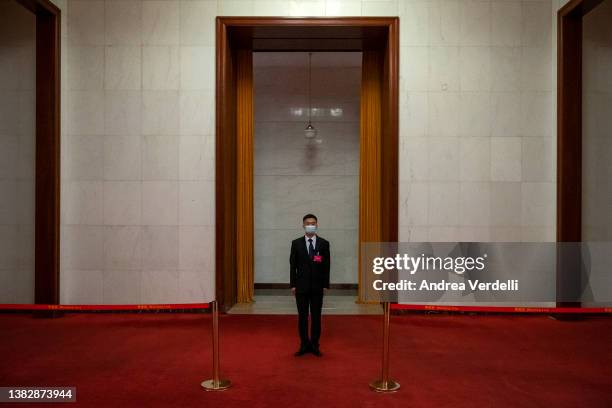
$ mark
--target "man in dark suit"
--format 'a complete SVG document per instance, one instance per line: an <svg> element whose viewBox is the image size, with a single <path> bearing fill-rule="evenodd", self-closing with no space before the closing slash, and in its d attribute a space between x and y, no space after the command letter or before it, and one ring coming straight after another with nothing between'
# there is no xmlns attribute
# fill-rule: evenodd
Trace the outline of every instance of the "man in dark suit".
<svg viewBox="0 0 612 408"><path fill-rule="evenodd" d="M303 224L305 235L292 241L290 256L290 282L291 290L296 299L298 314L298 325L301 344L295 355L300 356L311 351L315 356L322 356L319 347L319 341L321 330L321 314L324 292L329 289L330 275L330 245L328 241L317 235L318 220L314 214L308 214L303 217ZM309 339L308 332L308 324L309 308L311 319L311 334Z"/></svg>

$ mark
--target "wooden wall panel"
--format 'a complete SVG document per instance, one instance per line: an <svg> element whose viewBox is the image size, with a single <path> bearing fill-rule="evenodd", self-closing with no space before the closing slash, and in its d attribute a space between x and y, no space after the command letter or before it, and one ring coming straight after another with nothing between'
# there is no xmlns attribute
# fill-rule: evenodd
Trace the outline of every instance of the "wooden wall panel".
<svg viewBox="0 0 612 408"><path fill-rule="evenodd" d="M558 18L558 70L557 161L557 242L577 242L581 240L581 181L582 159L582 16L572 15Z"/></svg>
<svg viewBox="0 0 612 408"><path fill-rule="evenodd" d="M582 242L582 109L582 46L583 16L599 5L604 0L572 0L558 11L557 27L557 66L558 70L557 87L557 242ZM575 292L575 288L582 285L580 272L582 261L579 255L564 251L557 257L557 288L558 298L564 299L563 294ZM557 307L580 307L580 302L565 302L557 301Z"/></svg>
<svg viewBox="0 0 612 408"><path fill-rule="evenodd" d="M382 148L382 89L383 67L383 54L377 50L364 50L362 61L362 75L360 109L360 160L359 183L359 271L361 271L361 243L368 242L378 242L382 240L381 190ZM363 301L365 290L362 284L361 273L359 273L359 296L358 301Z"/></svg>
<svg viewBox="0 0 612 408"><path fill-rule="evenodd" d="M382 115L381 142L382 158L380 180L381 188L381 240L387 242L398 242L399 206L399 112L399 28L397 22L389 25L389 31L384 49L383 66L383 73L381 86L382 92Z"/></svg>
<svg viewBox="0 0 612 408"><path fill-rule="evenodd" d="M216 215L215 220L215 264L216 272L215 276L216 298L222 311L236 302L236 278L235 274L236 262L236 157L236 139L235 135L236 119L236 104L234 58L228 38L227 27L217 18L216 36L217 40L216 53L216 137L215 180L216 178L215 196Z"/></svg>
<svg viewBox="0 0 612 408"><path fill-rule="evenodd" d="M36 141L35 226L35 302L41 304L59 304L60 238L60 16L46 12L39 12L36 19Z"/></svg>
<svg viewBox="0 0 612 408"><path fill-rule="evenodd" d="M253 301L254 291L254 225L253 192L254 177L253 168L253 135L254 129L253 106L253 62L251 50L236 50L236 66L237 70L236 83L236 104L237 108L236 117L237 152L236 156L237 172L237 203L236 219L237 225L237 239L236 243L237 249L236 265L237 279L237 303L249 303Z"/></svg>
<svg viewBox="0 0 612 408"><path fill-rule="evenodd" d="M54 4L47 0L16 0L22 5L36 15L36 109L35 220L35 304L59 304L60 298L60 164L60 76L61 12ZM60 311L38 311L37 316L60 316Z"/></svg>

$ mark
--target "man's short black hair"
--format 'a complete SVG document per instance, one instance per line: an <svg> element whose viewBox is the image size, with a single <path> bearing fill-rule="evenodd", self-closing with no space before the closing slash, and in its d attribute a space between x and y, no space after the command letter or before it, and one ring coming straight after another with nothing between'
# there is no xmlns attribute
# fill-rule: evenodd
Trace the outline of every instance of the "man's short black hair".
<svg viewBox="0 0 612 408"><path fill-rule="evenodd" d="M309 214L311 213L307 214L303 217L303 223L306 219L311 218L315 219L318 223L318 221L317 217L313 214Z"/></svg>

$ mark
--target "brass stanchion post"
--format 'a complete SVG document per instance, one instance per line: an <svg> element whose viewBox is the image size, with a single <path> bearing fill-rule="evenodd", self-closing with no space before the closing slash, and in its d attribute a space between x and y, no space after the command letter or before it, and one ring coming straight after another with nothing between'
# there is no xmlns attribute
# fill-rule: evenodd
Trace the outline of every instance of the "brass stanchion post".
<svg viewBox="0 0 612 408"><path fill-rule="evenodd" d="M383 341L382 364L382 375L381 379L373 381L369 385L371 389L377 392L394 392L400 389L400 384L389 378L389 336L390 314L390 306L389 302L383 302L384 315L383 322Z"/></svg>
<svg viewBox="0 0 612 408"><path fill-rule="evenodd" d="M231 385L231 381L226 379L220 379L219 354L219 325L218 321L219 313L217 300L211 302L212 312L212 318L213 328L212 332L213 348L213 378L202 382L201 385L206 391L220 391L228 389Z"/></svg>

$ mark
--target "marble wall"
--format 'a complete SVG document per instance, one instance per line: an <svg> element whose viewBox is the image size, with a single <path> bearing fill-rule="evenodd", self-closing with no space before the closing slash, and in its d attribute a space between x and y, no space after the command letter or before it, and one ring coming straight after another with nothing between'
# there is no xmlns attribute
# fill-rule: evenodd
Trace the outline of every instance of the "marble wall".
<svg viewBox="0 0 612 408"><path fill-rule="evenodd" d="M311 89L312 123L318 131L316 140L308 140L303 136L308 114L308 53L255 53L254 58L255 129L255 175L254 194L255 228L255 283L289 283L288 259L291 240L303 234L302 216L313 212L319 219L319 234L331 242L332 256L331 283L357 283L359 140L359 107L361 68L361 53L312 53L312 85Z"/></svg>
<svg viewBox="0 0 612 408"><path fill-rule="evenodd" d="M583 135L582 195L583 199L582 218L583 226L582 232L584 241L612 241L612 159L612 88L612 19L612 0L606 0L585 17L583 23Z"/></svg>
<svg viewBox="0 0 612 408"><path fill-rule="evenodd" d="M134 1L68 0L68 52L66 134L62 147L62 224L61 303L136 303L203 302L211 300L214 294L214 17L217 13L216 1Z"/></svg>
<svg viewBox="0 0 612 408"><path fill-rule="evenodd" d="M36 70L35 39L36 32L35 17L31 12L12 0L0 0L0 303L34 303L34 213L35 185L34 181L35 167L35 114L36 110L35 79Z"/></svg>
<svg viewBox="0 0 612 408"><path fill-rule="evenodd" d="M400 240L407 241L554 241L555 199L554 169L555 164L555 141L553 137L553 85L551 19L551 3L547 1L516 2L444 1L404 2L404 18L400 15L401 46L400 141Z"/></svg>
<svg viewBox="0 0 612 408"><path fill-rule="evenodd" d="M214 293L214 188L214 16L221 15L332 16L400 16L400 239L405 240L554 240L555 162L555 19L558 1L388 0L59 0L64 20L62 91L62 235L61 302L70 303L198 302L211 300Z"/></svg>

